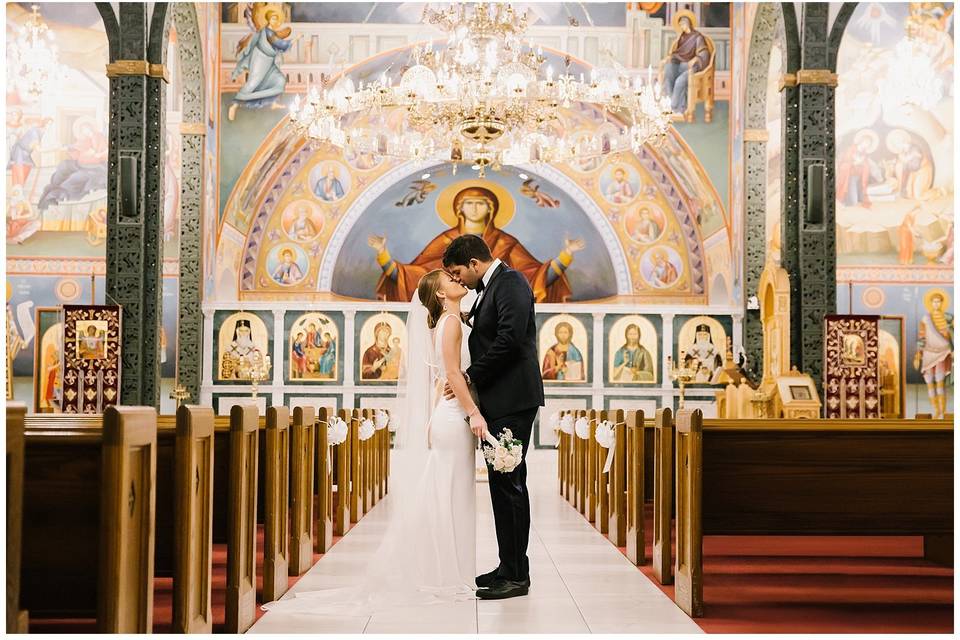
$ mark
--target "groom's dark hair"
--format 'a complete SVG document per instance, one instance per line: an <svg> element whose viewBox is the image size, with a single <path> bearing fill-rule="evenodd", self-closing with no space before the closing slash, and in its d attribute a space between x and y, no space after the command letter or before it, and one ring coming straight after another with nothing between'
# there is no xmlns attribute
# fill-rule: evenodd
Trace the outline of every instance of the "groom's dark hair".
<svg viewBox="0 0 960 640"><path fill-rule="evenodd" d="M492 262L492 256L488 246L480 236L473 234L464 234L454 239L446 248L443 255L443 267L448 268L454 265L467 266L472 258L482 262Z"/></svg>

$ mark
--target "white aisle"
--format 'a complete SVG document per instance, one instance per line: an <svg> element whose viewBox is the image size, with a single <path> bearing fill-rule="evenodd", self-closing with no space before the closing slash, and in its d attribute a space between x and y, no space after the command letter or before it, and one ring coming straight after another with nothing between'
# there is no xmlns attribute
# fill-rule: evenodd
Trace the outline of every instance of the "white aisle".
<svg viewBox="0 0 960 640"><path fill-rule="evenodd" d="M266 613L248 633L700 633L701 629L635 567L558 494L556 480L556 453L552 450L531 450L528 484L532 502L532 528L529 547L532 586L528 596L501 601L468 601L377 613L369 617L334 617L274 611ZM355 584L382 536L387 500L375 508L298 581L291 593ZM487 483L478 483L478 567L482 573L496 566L496 541Z"/></svg>

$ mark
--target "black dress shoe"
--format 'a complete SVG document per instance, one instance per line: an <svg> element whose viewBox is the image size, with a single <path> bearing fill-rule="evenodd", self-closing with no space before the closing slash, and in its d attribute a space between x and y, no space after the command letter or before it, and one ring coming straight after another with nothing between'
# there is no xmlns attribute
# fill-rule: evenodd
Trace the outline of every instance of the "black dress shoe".
<svg viewBox="0 0 960 640"><path fill-rule="evenodd" d="M499 579L494 584L487 588L482 588L477 590L476 595L479 599L488 600L496 600L524 596L528 594L529 588L529 580L521 582Z"/></svg>
<svg viewBox="0 0 960 640"><path fill-rule="evenodd" d="M489 572L475 577L475 582L478 588L486 588L492 586L497 581L499 568L499 567Z"/></svg>

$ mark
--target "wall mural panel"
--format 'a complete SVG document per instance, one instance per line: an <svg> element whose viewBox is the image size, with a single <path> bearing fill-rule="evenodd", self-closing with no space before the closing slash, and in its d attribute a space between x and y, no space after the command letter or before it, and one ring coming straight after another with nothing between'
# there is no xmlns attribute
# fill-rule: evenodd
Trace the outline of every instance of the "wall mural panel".
<svg viewBox="0 0 960 640"><path fill-rule="evenodd" d="M660 336L662 329L662 319L657 316L644 316L643 315L610 315L604 318L604 327L606 342L605 357L606 385L653 385L660 381Z"/></svg>
<svg viewBox="0 0 960 640"><path fill-rule="evenodd" d="M285 382L337 382L342 379L343 357L341 342L343 319L342 313L326 313L292 311L285 313L286 359Z"/></svg>
<svg viewBox="0 0 960 640"><path fill-rule="evenodd" d="M712 385L719 384L719 377L722 372L726 351L727 339L731 334L732 327L730 316L714 317L702 315L698 316L678 316L674 318L674 351L673 360L674 366L692 369L695 373L692 385L703 384Z"/></svg>
<svg viewBox="0 0 960 640"><path fill-rule="evenodd" d="M544 382L548 385L560 384L569 385L588 383L592 380L591 369L593 363L590 348L592 341L592 317L584 314L557 314L548 316L541 314L537 316L539 353L541 362L541 374Z"/></svg>
<svg viewBox="0 0 960 640"><path fill-rule="evenodd" d="M398 380L407 340L405 322L405 315L385 312L361 312L356 315L356 326L360 328L355 337L355 351L357 355L356 372L357 381L362 384L395 384Z"/></svg>
<svg viewBox="0 0 960 640"><path fill-rule="evenodd" d="M939 414L951 411L952 385L943 383L948 373L936 368L952 360L952 322L954 267L954 19L952 3L873 3L858 5L847 26L838 53L837 123L837 309L841 312L903 316L905 323L905 346L900 375L905 375L904 410L908 416L917 412ZM924 350L917 346L925 319L931 317L932 302L926 301L937 290L942 296L940 324L951 337L943 343L944 353L924 360ZM880 333L881 376L896 363L885 355L891 342Z"/></svg>

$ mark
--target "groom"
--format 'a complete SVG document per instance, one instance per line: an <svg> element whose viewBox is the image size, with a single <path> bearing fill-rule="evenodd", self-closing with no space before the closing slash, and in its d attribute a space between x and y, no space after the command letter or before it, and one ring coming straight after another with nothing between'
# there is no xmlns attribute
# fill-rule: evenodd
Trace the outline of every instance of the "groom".
<svg viewBox="0 0 960 640"><path fill-rule="evenodd" d="M489 484L495 521L500 563L493 571L476 577L479 599L501 599L527 595L530 584L527 550L530 525L530 507L526 481L526 457L530 442L533 423L539 409L545 402L537 352L534 295L525 277L499 260L494 260L488 247L479 235L458 236L446 248L443 255L443 267L468 288L476 290L478 295L469 315L473 329L468 340L472 363L465 373L467 380L477 391L480 409L491 434L497 439L506 427L523 443L523 462L513 471L507 474L489 469Z"/></svg>

